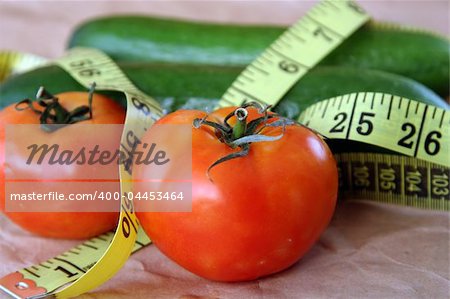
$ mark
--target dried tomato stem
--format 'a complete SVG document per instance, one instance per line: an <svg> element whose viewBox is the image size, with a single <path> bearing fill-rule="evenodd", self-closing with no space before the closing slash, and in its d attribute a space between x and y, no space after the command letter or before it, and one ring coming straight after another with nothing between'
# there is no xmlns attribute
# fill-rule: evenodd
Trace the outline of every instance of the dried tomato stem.
<svg viewBox="0 0 450 299"><path fill-rule="evenodd" d="M51 126L54 124L58 124L67 125L79 122L85 120L92 119L92 101L95 88L95 83L93 83L89 91L88 100L88 105L83 105L78 107L71 111L69 111L60 104L58 98L53 95L42 87L39 88L36 96L37 100L25 99L17 103L15 107L17 111L22 111L27 109L31 109L34 112L39 115L41 127L44 131L51 132L62 126ZM34 102L38 104L42 109L38 109L34 106ZM26 105L25 108L21 106Z"/></svg>

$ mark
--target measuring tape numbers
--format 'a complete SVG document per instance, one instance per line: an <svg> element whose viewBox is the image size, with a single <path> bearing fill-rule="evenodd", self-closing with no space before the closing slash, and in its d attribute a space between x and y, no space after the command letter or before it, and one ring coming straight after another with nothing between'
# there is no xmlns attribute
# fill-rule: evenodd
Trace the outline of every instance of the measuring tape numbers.
<svg viewBox="0 0 450 299"><path fill-rule="evenodd" d="M445 166L405 156L392 155L375 153L340 153L335 155L338 164L339 174L339 188L340 196L348 198L375 198L376 201L414 207L450 211L450 197L449 186L450 168Z"/></svg>
<svg viewBox="0 0 450 299"><path fill-rule="evenodd" d="M393 203L448 210L449 142L449 114L444 110L413 101L383 94L359 93L329 99L311 106L301 114L299 121L328 138L361 141L397 151L407 156L366 153L342 153L335 155L339 166L341 193ZM221 107L239 105L245 102L254 101L274 106L295 83L346 38L369 20L369 16L352 1L322 1L278 39L251 64L247 67L226 92L217 106ZM120 220L115 233L108 233L92 239L58 256L40 264L25 268L0 279L0 289L16 298L41 298L49 295L59 298L73 297L97 287L114 275L125 262L131 252L143 247L151 242L139 226L132 204L125 195L121 202ZM87 88L95 81L97 90L114 90L124 92L127 98L127 115L121 144L130 150L136 145L127 143L126 134L133 134L138 140L162 113L160 106L153 99L139 91L111 60L99 51L91 49L74 48L65 57L55 62ZM42 62L17 58L0 56L0 71L7 75L15 71L6 62L31 67ZM120 165L121 192L131 192L130 164Z"/></svg>
<svg viewBox="0 0 450 299"><path fill-rule="evenodd" d="M403 205L450 211L450 203L449 181L450 175L450 113L446 110L389 94L364 92L345 95L322 101L307 108L299 117L299 122L315 130L327 138L364 142L404 154L405 156L369 153L335 153L338 161L341 179L340 190L341 194L353 198L358 195L363 198Z"/></svg>
<svg viewBox="0 0 450 299"><path fill-rule="evenodd" d="M337 97L314 104L301 113L299 121L307 126L312 128L327 138L358 141L375 145L409 156L445 166L450 166L450 113L444 109L389 94L377 93L366 93L362 92Z"/></svg>
<svg viewBox="0 0 450 299"><path fill-rule="evenodd" d="M134 213L133 205L126 195L131 191L131 163L120 163L120 185L122 194L119 221L115 234L110 233L92 239L59 256L38 265L23 269L0 279L0 289L18 298L25 298L47 294L51 294L57 298L67 298L76 296L91 290L107 281L121 268L128 258L131 252L149 244L150 240L141 230L137 219ZM73 76L79 83L88 89L94 81L98 90L110 90L123 92L127 99L127 114L121 140L121 146L131 153L138 143L130 143L129 136L133 136L133 140L139 140L145 132L162 114L162 109L156 101L136 88L109 57L95 49L77 48L72 50L64 57L55 62ZM56 290L70 283L68 287Z"/></svg>
<svg viewBox="0 0 450 299"><path fill-rule="evenodd" d="M383 189L376 170L363 172L356 168L340 166L340 173L347 171L346 184L342 184L342 195L360 196L366 199L434 209L449 210L449 187L448 170L450 166L450 115L446 110L415 101L387 94L362 92L326 100L312 105L301 114L298 121L330 139L350 140L369 144L428 162L417 169L417 159L403 159L403 172L395 177L412 180L407 169L412 169L421 175L420 183L414 184L402 183L388 189ZM233 105L238 106L246 102L255 101L265 105L275 106L287 91L303 76L347 37L369 20L369 16L352 1L323 1L317 5L305 16L284 33L241 73L224 95L217 106L222 107ZM368 161L366 156L354 154L346 158L351 157L354 166ZM392 155L387 156L375 155L371 164L394 159ZM367 176L362 186L358 186L361 180L352 180L357 175ZM436 170L439 177L434 179L432 175ZM437 171L432 165L440 165ZM383 169L382 177L386 175Z"/></svg>
<svg viewBox="0 0 450 299"><path fill-rule="evenodd" d="M226 91L218 105L219 107L238 106L245 102L254 101L264 104L274 106L293 85L321 60L371 18L364 11L352 1L322 1L311 9L308 13L286 31L244 70Z"/></svg>

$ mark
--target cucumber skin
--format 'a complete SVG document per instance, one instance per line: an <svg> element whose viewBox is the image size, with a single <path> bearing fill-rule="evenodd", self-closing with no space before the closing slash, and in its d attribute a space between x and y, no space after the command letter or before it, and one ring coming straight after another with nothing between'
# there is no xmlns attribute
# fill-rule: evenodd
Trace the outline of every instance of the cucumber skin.
<svg viewBox="0 0 450 299"><path fill-rule="evenodd" d="M241 71L241 67L230 67L166 64L156 64L118 64L124 72L138 88L157 99L168 112L183 108L208 110L213 108L215 104ZM283 115L292 118L297 117L302 110L318 101L347 93L366 91L371 92L382 92L389 93L420 101L443 108L448 109L448 105L432 91L415 81L396 75L378 71L338 67L318 67L312 70L295 85L283 98L274 110ZM59 93L65 91L77 91L86 90L67 73L57 66L47 66L9 78L0 87L0 109L25 98L33 98L39 86L45 86L51 93ZM110 96L126 107L126 101L124 95L118 92L104 92Z"/></svg>
<svg viewBox="0 0 450 299"><path fill-rule="evenodd" d="M287 28L270 26L252 26L213 24L154 18L145 16L114 16L91 20L77 27L70 39L68 47L82 46L101 49L117 61L129 61L182 63L244 66L250 63ZM450 41L432 34L368 23L354 34L322 61L320 65L339 65L382 70L411 78L429 87L442 96L447 96L449 92Z"/></svg>

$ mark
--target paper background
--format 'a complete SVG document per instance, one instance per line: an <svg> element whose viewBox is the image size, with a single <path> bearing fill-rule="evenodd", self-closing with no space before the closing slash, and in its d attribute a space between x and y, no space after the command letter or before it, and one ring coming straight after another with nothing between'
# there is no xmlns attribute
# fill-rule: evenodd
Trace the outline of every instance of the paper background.
<svg viewBox="0 0 450 299"><path fill-rule="evenodd" d="M263 298L448 298L450 294L449 252L450 218L448 213L422 210L360 201L349 201L339 204L333 221L314 248L298 263L289 269L273 276L248 283L227 284L210 282L189 273L166 258L153 246L146 248L132 256L123 269L112 279L104 285L81 298ZM71 30L75 24L89 17L120 12L134 12L228 22L291 24L315 2L297 1L176 1L76 1L0 1L0 49L8 49L30 52L51 58L61 55ZM46 260L77 244L77 241L58 241L36 237L23 231L0 216L0 277L23 267ZM408 25L423 27L448 35L449 29L449 1L400 1L360 2L375 19L399 22Z"/></svg>

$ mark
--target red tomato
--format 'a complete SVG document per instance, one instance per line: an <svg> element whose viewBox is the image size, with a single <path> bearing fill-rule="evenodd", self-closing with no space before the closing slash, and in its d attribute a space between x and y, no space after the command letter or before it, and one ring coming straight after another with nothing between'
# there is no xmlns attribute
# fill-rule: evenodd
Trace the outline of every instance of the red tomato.
<svg viewBox="0 0 450 299"><path fill-rule="evenodd" d="M309 129L296 124L286 126L283 137L276 141L256 142L251 144L248 155L223 162L212 168L207 176L208 169L215 161L241 149L234 149L219 140L214 129L205 125L192 129L192 212L136 212L144 229L157 247L170 258L186 269L200 276L216 281L241 281L250 280L283 270L296 262L312 247L328 224L334 211L337 196L338 180L336 163L332 154L323 140ZM206 117L206 113L199 111L179 110L160 119L157 124L192 124L194 119ZM206 120L223 121L225 117L236 108L224 108L211 113ZM135 165L133 179L145 178L149 168L143 165ZM281 134L282 127L265 127L260 134L274 136ZM255 108L248 108L248 122L261 116ZM136 183L133 192L147 192L145 186ZM149 139L150 130L142 139L142 143L152 143ZM228 122L233 126L236 121L233 116ZM276 117L268 122L274 122Z"/></svg>
<svg viewBox="0 0 450 299"><path fill-rule="evenodd" d="M39 116L30 109L19 111L15 110L15 104L0 111L0 178L2 182L0 186L0 203L3 213L11 220L24 229L36 234L47 237L78 239L91 237L112 229L116 226L118 218L118 212L4 212L5 200L5 167L19 177L24 177L38 181L44 177L59 178L67 180L69 185L72 178L81 178L88 171L92 171L92 167L86 164L60 168L50 167L45 163L38 166L21 168L11 163L5 166L5 124L39 124ZM102 132L94 132L88 137L77 135L77 129L80 124L123 124L125 117L125 110L111 99L101 95L94 95L92 105L93 118L76 123L49 133L42 130L37 126L30 130L30 135L35 136L47 144L57 144L69 147L86 143L95 144L96 135ZM80 106L88 104L88 92L68 92L57 95L60 104L65 108L70 111ZM117 149L120 143L120 131L105 146L113 152ZM118 167L116 163L111 163L107 167L112 174L116 174L117 185L112 192L119 191L118 174ZM21 161L30 155L19 144L18 150L15 154ZM83 192L92 193L96 191L95 184L90 184ZM50 182L31 182L31 189L38 184L50 184Z"/></svg>

